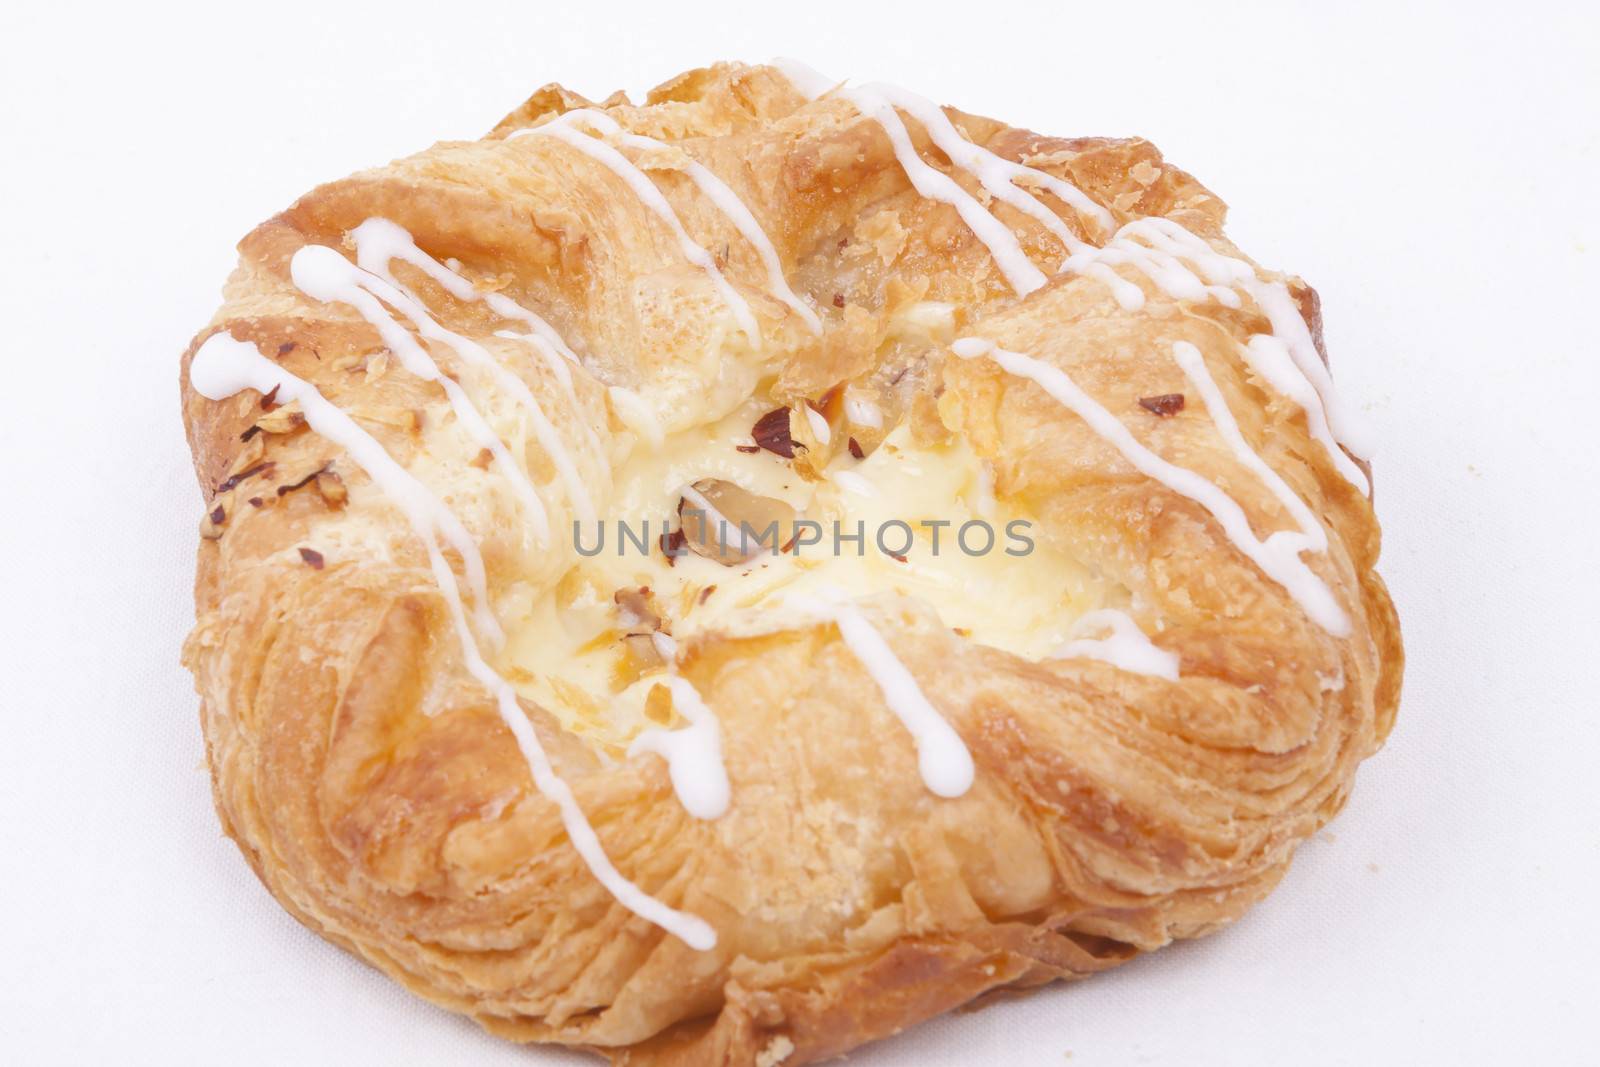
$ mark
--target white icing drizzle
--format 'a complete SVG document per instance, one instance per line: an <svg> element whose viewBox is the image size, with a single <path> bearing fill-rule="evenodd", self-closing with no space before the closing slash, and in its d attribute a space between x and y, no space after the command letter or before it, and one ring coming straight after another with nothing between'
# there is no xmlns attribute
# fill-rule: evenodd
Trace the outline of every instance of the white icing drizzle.
<svg viewBox="0 0 1600 1067"><path fill-rule="evenodd" d="M408 231L387 219L371 217L350 232L356 244L358 266L406 295L420 316L412 314L411 308L400 307L425 337L444 341L468 362L488 371L498 386L508 392L528 414L534 436L555 467L577 518L585 522L594 522L595 512L584 481L560 434L524 380L504 366L479 344L443 328L427 316L420 299L393 276L389 263L398 258L421 269L455 297L465 302L483 298L496 314L528 324L535 332L526 334L498 330L496 335L526 342L539 351L569 396L577 398L568 362L577 363L576 357L544 319L499 293L479 293L466 279L451 271L418 247ZM589 428L587 434L598 450L598 436Z"/></svg>
<svg viewBox="0 0 1600 1067"><path fill-rule="evenodd" d="M822 331L820 319L793 291L785 278L777 251L746 204L711 170L682 152L685 158L685 172L703 193L729 220L756 250L767 272L770 286L775 296L798 314L813 334L820 335ZM670 149L674 146L646 136L625 132L617 122L604 112L592 109L581 109L566 113L576 121L586 121L591 127L632 147L647 150Z"/></svg>
<svg viewBox="0 0 1600 1067"><path fill-rule="evenodd" d="M979 463L975 472L973 490L969 504L978 514L986 519L992 519L997 512L998 507L995 494L993 469L990 462L986 460Z"/></svg>
<svg viewBox="0 0 1600 1067"><path fill-rule="evenodd" d="M1043 188L1075 209L1093 218L1109 233L1116 227L1112 214L1070 183L1051 174L1001 157L967 139L954 125L940 106L928 99L903 88L883 83L873 83L861 89L886 99L894 106L914 117L953 164L973 175L990 195L1029 215L1050 230L1070 252L1089 247L1072 233L1055 213L1012 183L1021 181Z"/></svg>
<svg viewBox="0 0 1600 1067"><path fill-rule="evenodd" d="M592 518L593 510L584 481L573 463L561 463L567 452L560 436L520 377L507 372L507 377L517 380L504 382L529 411L536 438L552 458L567 490L575 512L581 518ZM565 362L576 357L552 354L554 350L549 342L538 333L519 333L508 330L496 330L494 336L526 343L543 356L548 366L561 368L556 376L574 402L578 402L578 394ZM604 450L598 430L585 415L579 418L579 430L592 447L594 455L602 455Z"/></svg>
<svg viewBox="0 0 1600 1067"><path fill-rule="evenodd" d="M787 78L800 94L810 100L815 100L843 84L842 82L829 78L800 61L783 57L779 57L772 60L770 64Z"/></svg>
<svg viewBox="0 0 1600 1067"><path fill-rule="evenodd" d="M577 126L584 119L569 112L536 128L514 132L508 139L524 136L548 136L559 140L609 169L626 183L643 204L666 224L676 240L684 257L705 271L742 330L753 345L761 344L761 336L755 319L747 303L728 282L708 251L689 237L673 207L646 175L610 144L580 131Z"/></svg>
<svg viewBox="0 0 1600 1067"><path fill-rule="evenodd" d="M609 386L607 392L613 411L629 430L642 441L652 447L660 447L665 439L665 430L648 402L637 393L622 386Z"/></svg>
<svg viewBox="0 0 1600 1067"><path fill-rule="evenodd" d="M1089 247L1069 230L1056 213L1013 183L1021 180L1045 190L1094 219L1109 232L1115 224L1111 214L1068 182L1044 172L1000 157L965 138L937 104L905 89L880 82L839 91L841 95L883 128L906 175L920 195L954 206L973 233L987 246L998 267L1019 296L1043 286L1046 276L1032 263L1011 231L952 179L920 158L895 108L906 111L921 123L932 140L957 166L974 176L988 193L1041 223L1072 253ZM802 93L813 100L838 84L793 60L778 60L773 63Z"/></svg>
<svg viewBox="0 0 1600 1067"><path fill-rule="evenodd" d="M1281 394L1289 398L1304 412L1310 434L1333 460L1335 466L1344 477L1359 488L1367 488L1366 475L1344 452L1332 436L1321 399L1308 379L1299 371L1286 344L1276 336L1257 333L1243 348L1243 355L1250 368Z"/></svg>
<svg viewBox="0 0 1600 1067"><path fill-rule="evenodd" d="M855 395L851 389L846 389L844 401L846 416L853 423L863 427L877 429L883 427L883 415L880 407L873 400Z"/></svg>
<svg viewBox="0 0 1600 1067"><path fill-rule="evenodd" d="M1073 632L1087 632L1093 630L1110 630L1109 635L1101 638L1076 638L1065 643L1053 651L1052 658L1084 657L1103 661L1130 672L1156 676L1175 681L1179 678L1179 657L1174 653L1154 645L1131 618L1119 610L1107 608L1086 613L1074 624Z"/></svg>
<svg viewBox="0 0 1600 1067"><path fill-rule="evenodd" d="M501 329L493 332L495 337L522 342L527 344L539 353L564 387L570 391L575 391L572 382L571 373L564 364L573 361L575 357L566 354L554 348L545 337L536 332L522 333L513 330Z"/></svg>
<svg viewBox="0 0 1600 1067"><path fill-rule="evenodd" d="M1328 586L1297 555L1306 546L1304 535L1278 536L1262 541L1253 534L1248 517L1236 501L1216 485L1192 471L1170 463L1144 447L1118 419L1076 385L1063 370L1029 356L1004 350L985 338L970 337L956 341L951 346L957 357L969 359L987 356L1009 373L1032 381L1081 418L1098 435L1116 448L1131 465L1167 488L1198 503L1212 515L1235 546L1264 573L1282 586L1318 625L1335 636L1347 636L1351 622Z"/></svg>
<svg viewBox="0 0 1600 1067"><path fill-rule="evenodd" d="M856 495L869 498L877 495L877 490L871 481L864 476L849 470L837 470L830 473L830 478L841 488Z"/></svg>
<svg viewBox="0 0 1600 1067"><path fill-rule="evenodd" d="M325 399L314 386L262 356L254 345L239 341L221 331L208 338L197 351L189 371L190 383L198 394L217 402L249 388L265 395L274 391L279 403L298 402L309 426L318 434L343 448L405 515L416 534L428 549L436 578L443 571L455 589L454 578L437 545L441 536L460 556L475 606L474 617L480 631L498 645L504 637L489 607L484 564L478 547L462 524L440 499L398 464L377 441L343 411Z"/></svg>
<svg viewBox="0 0 1600 1067"><path fill-rule="evenodd" d="M1101 248L1084 247L1064 261L1061 269L1095 276L1110 286L1119 304L1130 311L1140 309L1146 300L1143 291L1111 270L1111 266L1130 265L1141 271L1164 292L1176 299L1199 301L1209 296L1230 307L1240 307L1240 297L1230 286L1255 275L1244 261L1219 255L1193 234L1165 218L1135 219L1126 224ZM1178 251L1206 253L1210 258L1201 269L1206 276L1205 282L1178 258ZM1189 239L1185 242L1175 242L1170 233L1173 226Z"/></svg>
<svg viewBox="0 0 1600 1067"><path fill-rule="evenodd" d="M1071 252L1060 269L1093 277L1108 285L1119 304L1132 311L1144 306L1144 291L1112 269L1123 264L1137 269L1172 298L1196 301L1209 297L1230 308L1242 306L1236 286L1249 294L1268 318L1275 338L1284 345L1296 375L1270 354L1253 353L1252 366L1304 410L1312 436L1321 444L1342 476L1366 492L1370 481L1339 445L1361 459L1372 458L1372 436L1357 412L1339 399L1309 331L1284 283L1263 281L1248 262L1223 255L1175 221L1161 217L1138 218L1124 225L1103 248L1095 248L1076 238L1053 212L1013 183L1019 181L1040 186L1080 210L1089 212L1110 231L1112 216L1070 184L1047 173L998 157L965 139L936 104L909 91L880 83L841 92L888 131L898 158L920 194L955 205L1021 296L1043 284L1020 264L1027 258L1009 232L972 197L937 180L944 177L917 157L897 116L886 118L896 106L917 118L952 163L974 175L988 193L1044 224ZM772 62L804 96L814 100L840 85L797 61L780 59ZM979 212L988 217L975 226Z"/></svg>
<svg viewBox="0 0 1600 1067"><path fill-rule="evenodd" d="M953 206L972 232L988 249L996 265L1017 294L1022 297L1043 286L1048 279L1029 258L1012 232L954 180L921 158L895 108L888 99L868 89L854 88L841 91L840 95L849 100L866 116L878 123L888 137L895 155L912 186L921 196Z"/></svg>
<svg viewBox="0 0 1600 1067"><path fill-rule="evenodd" d="M463 427L479 446L489 450L526 510L540 543L548 543L550 536L548 516L543 502L525 473L461 387L454 380L443 375L427 350L383 308L383 301L405 314L425 337L444 340L446 334L418 303L384 280L356 266L327 245L305 245L293 255L290 266L291 277L298 289L317 300L348 304L379 332L380 336L411 374L440 385Z"/></svg>
<svg viewBox="0 0 1600 1067"><path fill-rule="evenodd" d="M1263 281L1252 266L1244 260L1217 252L1210 244L1174 220L1152 216L1127 223L1111 243L1132 256L1131 262L1149 275L1169 295L1186 299L1200 299L1201 284L1186 264L1192 264L1209 285L1203 290L1231 307L1239 306L1237 296L1229 287L1238 286L1251 296L1268 318L1273 334L1288 347L1296 366L1316 390L1340 441L1360 458L1369 458L1372 452L1369 436L1360 419L1336 400L1331 379L1298 308L1284 283ZM1149 262L1159 263L1160 270L1150 270Z"/></svg>
<svg viewBox="0 0 1600 1067"><path fill-rule="evenodd" d="M474 595L479 628L500 640L500 630L488 608L482 561L475 543L452 513L339 408L327 401L315 387L263 357L255 347L220 333L206 340L190 365L190 383L200 395L219 401L249 387L265 394L276 387L280 400L298 402L311 429L343 448L406 515L428 551L435 579L448 604L467 670L495 696L500 718L514 736L540 793L557 805L566 833L588 868L619 903L702 952L716 946L716 932L704 920L661 903L622 875L609 860L598 837L567 784L556 773L511 685L484 661L466 616L456 578L438 546L441 535L461 555Z"/></svg>
<svg viewBox="0 0 1600 1067"><path fill-rule="evenodd" d="M685 810L694 817L707 820L717 819L728 811L731 791L723 760L719 720L692 685L681 676L671 675L664 680L672 696L673 707L688 721L688 726L673 730L653 728L638 735L627 749L630 757L647 752L657 754L667 761L674 791Z"/></svg>
<svg viewBox="0 0 1600 1067"><path fill-rule="evenodd" d="M928 700L915 679L874 626L853 604L831 602L796 594L786 600L790 607L834 622L849 650L862 664L882 692L887 705L911 735L918 754L919 772L927 788L939 797L954 798L966 793L974 781L975 770L971 755L961 737Z"/></svg>
<svg viewBox="0 0 1600 1067"><path fill-rule="evenodd" d="M510 331L497 331L496 336L510 337L529 343L545 360L553 374L567 391L572 392L573 384L569 365L580 361L562 338L543 318L500 293L480 291L458 271L459 263L454 267L446 266L421 249L407 230L388 219L373 216L350 232L356 246L357 264L417 299L391 273L389 265L393 259L399 259L419 269L457 299L466 302L484 302L496 315L526 324L532 332L521 334Z"/></svg>
<svg viewBox="0 0 1600 1067"><path fill-rule="evenodd" d="M819 443L825 445L831 441L831 428L826 418L815 410L808 406L804 409L811 431Z"/></svg>
<svg viewBox="0 0 1600 1067"><path fill-rule="evenodd" d="M1063 269L1094 276L1109 285L1120 305L1131 310L1143 306L1144 292L1111 269L1114 265L1130 265L1145 274L1161 291L1176 299L1199 301L1208 296L1231 308L1241 306L1235 286L1249 295L1268 318L1274 334L1251 337L1246 356L1253 369L1304 411L1311 436L1322 446L1339 472L1357 488L1368 489L1366 476L1340 447L1341 443L1359 458L1371 458L1370 434L1354 411L1340 401L1303 318L1283 282L1264 282L1248 262L1216 252L1207 242L1171 219L1152 217L1128 222L1104 248L1083 250L1066 259Z"/></svg>
<svg viewBox="0 0 1600 1067"><path fill-rule="evenodd" d="M1315 342L1296 302L1282 282L1266 282L1254 277L1244 283L1244 288L1267 316L1274 335L1287 346L1296 366L1313 385L1321 399L1333 437L1360 459L1370 459L1375 451L1372 432L1362 417L1336 393L1331 376L1315 346Z"/></svg>
<svg viewBox="0 0 1600 1067"><path fill-rule="evenodd" d="M1328 546L1326 531L1304 502L1246 441L1226 401L1207 368L1200 350L1192 343L1181 341L1173 344L1174 357L1201 397L1217 431L1233 452L1236 458L1262 480L1301 529L1301 550L1324 552ZM1271 538L1296 538L1292 532L1280 531Z"/></svg>

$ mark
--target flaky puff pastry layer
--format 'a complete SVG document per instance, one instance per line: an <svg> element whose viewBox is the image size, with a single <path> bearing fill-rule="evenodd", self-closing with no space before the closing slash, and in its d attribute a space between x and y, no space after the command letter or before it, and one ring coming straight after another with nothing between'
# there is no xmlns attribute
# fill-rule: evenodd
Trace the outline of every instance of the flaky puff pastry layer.
<svg viewBox="0 0 1600 1067"><path fill-rule="evenodd" d="M619 95L596 105L556 86L539 91L480 142L451 143L317 189L246 237L223 306L184 357L183 412L207 511L196 586L198 624L188 644L221 821L265 885L296 918L419 993L513 1040L590 1047L626 1064L799 1063L825 1058L985 996L1080 977L1235 920L1282 878L1296 844L1332 817L1393 722L1403 663L1395 612L1375 571L1380 532L1369 502L1310 436L1301 410L1248 373L1239 345L1268 328L1258 308L1175 301L1131 271L1147 302L1126 311L1100 279L1064 273L1020 300L953 209L914 192L881 129L842 99L806 100L774 69L723 65L674 78L635 107ZM255 391L214 403L191 389L187 367L202 340L224 329L317 386L412 471L426 471L482 547L491 594L552 585L563 556L533 543L489 464L455 463L442 390L391 365L376 331L344 305L311 301L289 280L289 257L308 242L349 250L348 231L373 215L399 222L429 254L545 316L584 358L569 392L482 302L457 300L408 266L394 269L447 328L481 343L528 383L603 506L613 438L623 431L605 384L686 397L722 379L695 354L717 346L726 315L707 279L616 175L548 137L507 137L570 109L600 106L627 130L669 142L716 172L756 214L795 289L824 319L820 341L771 293L759 258L667 157L652 157L650 177L758 316L762 348L733 354L780 399L810 395L899 360L917 384L909 415L926 435L961 435L994 467L996 493L1027 505L1045 536L1127 593L1141 623L1182 665L1176 682L1081 658L1033 662L965 640L912 600L874 599L878 628L973 753L977 781L963 797L942 800L923 787L911 742L830 624L758 634L703 634L680 649L679 668L720 715L733 804L720 820L692 819L675 799L660 759L609 759L529 702L523 707L618 868L649 893L712 924L718 945L701 953L618 905L585 868L482 687L468 677L420 543L392 505L338 448L279 414ZM1348 637L1331 637L1237 550L1203 508L1146 477L1043 390L987 361L888 343L890 311L906 292L954 305L959 328L1063 369L1147 445L1227 489L1261 535L1293 525L1280 503L1223 442L1195 396L1177 418L1141 412L1138 398L1191 391L1170 353L1175 340L1197 345L1247 439L1328 529L1329 551L1305 558L1353 621ZM1221 202L1141 140L1055 139L949 111L971 141L1071 181L1116 218L1172 218L1229 255ZM1064 252L1034 219L990 204L1039 265ZM922 158L976 190L909 122ZM529 443L523 456L536 482L554 484L549 457ZM1062 204L1061 218L1093 245L1109 234ZM1321 345L1314 292L1285 278ZM449 347L428 344L447 374L457 365Z"/></svg>

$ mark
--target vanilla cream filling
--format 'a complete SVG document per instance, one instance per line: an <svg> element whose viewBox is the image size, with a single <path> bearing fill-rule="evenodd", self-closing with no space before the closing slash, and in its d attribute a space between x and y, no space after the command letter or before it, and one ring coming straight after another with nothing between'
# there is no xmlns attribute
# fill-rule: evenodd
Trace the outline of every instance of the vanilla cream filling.
<svg viewBox="0 0 1600 1067"><path fill-rule="evenodd" d="M789 460L764 450L751 452L751 426L771 406L752 399L726 417L639 446L617 470L604 524L565 531L571 566L554 589L500 608L509 629L503 664L520 693L554 712L569 729L616 748L652 723L643 713L650 690L669 676L670 662L640 670L624 641L631 624L613 599L619 590L650 589L674 651L687 640L709 633L747 634L815 624L814 613L797 604L898 593L934 609L944 623L972 640L1038 660L1071 638L1076 616L1099 605L1106 591L1090 572L1061 551L1025 512L994 496L988 467L961 438L940 445L917 445L905 424L894 429L873 453L858 461L841 448L818 481L806 481ZM787 553L760 548L745 562L731 567L685 550L669 564L659 539L681 525L676 511L687 485L712 477L789 505L808 524ZM736 528L724 540L740 545Z"/></svg>

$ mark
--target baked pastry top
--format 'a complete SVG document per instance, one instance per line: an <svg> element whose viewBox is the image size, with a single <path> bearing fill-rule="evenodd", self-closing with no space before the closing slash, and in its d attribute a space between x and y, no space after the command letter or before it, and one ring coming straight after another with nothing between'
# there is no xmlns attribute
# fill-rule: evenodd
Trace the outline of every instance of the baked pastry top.
<svg viewBox="0 0 1600 1067"><path fill-rule="evenodd" d="M677 76L636 105L544 87L478 142L452 142L318 188L244 238L222 307L183 357L183 413L205 502L196 586L197 625L188 642L220 818L266 886L297 919L426 996L511 1039L590 1047L622 1063L796 1064L827 1057L986 995L1086 975L1233 920L1276 885L1299 842L1332 817L1393 722L1403 663L1397 621L1380 577L1363 427L1331 390L1314 291L1248 261L1223 235L1224 204L1143 140L1047 137L935 105L895 86L842 87L798 65L720 65Z"/></svg>

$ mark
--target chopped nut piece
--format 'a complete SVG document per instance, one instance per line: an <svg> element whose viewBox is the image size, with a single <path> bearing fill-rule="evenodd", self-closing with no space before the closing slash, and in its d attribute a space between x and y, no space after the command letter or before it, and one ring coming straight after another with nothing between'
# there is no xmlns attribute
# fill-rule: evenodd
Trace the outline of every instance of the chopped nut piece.
<svg viewBox="0 0 1600 1067"><path fill-rule="evenodd" d="M348 491L338 474L329 469L324 469L315 475L316 486L324 501L333 507L340 507L345 503L348 497Z"/></svg>
<svg viewBox="0 0 1600 1067"><path fill-rule="evenodd" d="M855 437L851 436L848 440L848 449L851 456L857 460L861 460L865 458L865 453Z"/></svg>
<svg viewBox="0 0 1600 1067"><path fill-rule="evenodd" d="M354 418L380 424L413 433L419 432L422 424L422 413L415 409L406 409L367 407L352 407L348 413Z"/></svg>
<svg viewBox="0 0 1600 1067"><path fill-rule="evenodd" d="M839 292L834 292L832 300L833 306L837 308L843 308L846 302L843 293Z"/></svg>
<svg viewBox="0 0 1600 1067"><path fill-rule="evenodd" d="M666 628L658 610L654 596L648 585L643 587L618 589L613 595L613 599L618 608L623 625L633 632L644 631L647 637L649 632Z"/></svg>
<svg viewBox="0 0 1600 1067"><path fill-rule="evenodd" d="M292 481L281 484L276 488L277 496L282 497L310 483L320 474L328 468L328 463L323 464L309 471L302 476Z"/></svg>
<svg viewBox="0 0 1600 1067"><path fill-rule="evenodd" d="M1178 393L1139 398L1138 402L1141 407L1159 417L1169 417L1183 410L1185 405L1185 394Z"/></svg>
<svg viewBox="0 0 1600 1067"><path fill-rule="evenodd" d="M391 363L390 352L386 349L369 357L366 362L365 373L365 380L370 383L380 379L388 370Z"/></svg>
<svg viewBox="0 0 1600 1067"><path fill-rule="evenodd" d="M761 451L761 446L752 444L750 445L739 444L741 445L735 445L735 450L741 453L748 454L754 454Z"/></svg>
<svg viewBox="0 0 1600 1067"><path fill-rule="evenodd" d="M305 427L307 421L297 401L285 405L277 406L257 420L256 426L269 434L290 434Z"/></svg>
<svg viewBox="0 0 1600 1067"><path fill-rule="evenodd" d="M316 570L321 570L324 566L324 558L322 554L316 550L303 546L298 548L299 554L303 561Z"/></svg>
<svg viewBox="0 0 1600 1067"><path fill-rule="evenodd" d="M793 462L796 473L807 481L815 482L825 479L825 471L836 447L830 421L816 402L806 399L795 406L795 417L791 420L792 438L796 452Z"/></svg>
<svg viewBox="0 0 1600 1067"><path fill-rule="evenodd" d="M265 441L252 439L245 441L246 446L235 457L227 472L230 477L241 473L257 466L264 459L265 447Z"/></svg>
<svg viewBox="0 0 1600 1067"><path fill-rule="evenodd" d="M502 273L494 275L483 275L472 282L474 288L480 292L494 292L502 290L512 283L515 279L511 273ZM552 219L547 219L550 229L561 225ZM535 218L536 225L546 228Z"/></svg>
<svg viewBox="0 0 1600 1067"><path fill-rule="evenodd" d="M681 528L660 535L659 543L667 562L669 566L675 566L677 558L685 552L687 539Z"/></svg>
<svg viewBox="0 0 1600 1067"><path fill-rule="evenodd" d="M277 358L282 358L294 350L297 346L297 342L289 341L279 345L277 351Z"/></svg>
<svg viewBox="0 0 1600 1067"><path fill-rule="evenodd" d="M752 429L752 437L758 446L785 458L793 459L794 454L794 442L791 435L790 424L790 409L786 407L771 410L756 421Z"/></svg>
<svg viewBox="0 0 1600 1067"><path fill-rule="evenodd" d="M223 520L226 516L221 507L217 507L203 515L200 525L200 533L203 538L210 540L220 539L223 533ZM219 513L223 513L221 518L217 517Z"/></svg>
<svg viewBox="0 0 1600 1067"><path fill-rule="evenodd" d="M259 474L270 473L276 465L271 461L264 461L229 476L215 489L218 494L229 491L244 481Z"/></svg>
<svg viewBox="0 0 1600 1067"><path fill-rule="evenodd" d="M680 498L677 510L688 548L696 554L727 566L739 564L764 551L772 552L790 536L796 516L794 509L783 501L753 493L725 480L709 478L698 481Z"/></svg>
<svg viewBox="0 0 1600 1067"><path fill-rule="evenodd" d="M271 411L275 405L275 399L281 385L274 385L272 389L261 397L260 402L261 409L265 411Z"/></svg>

